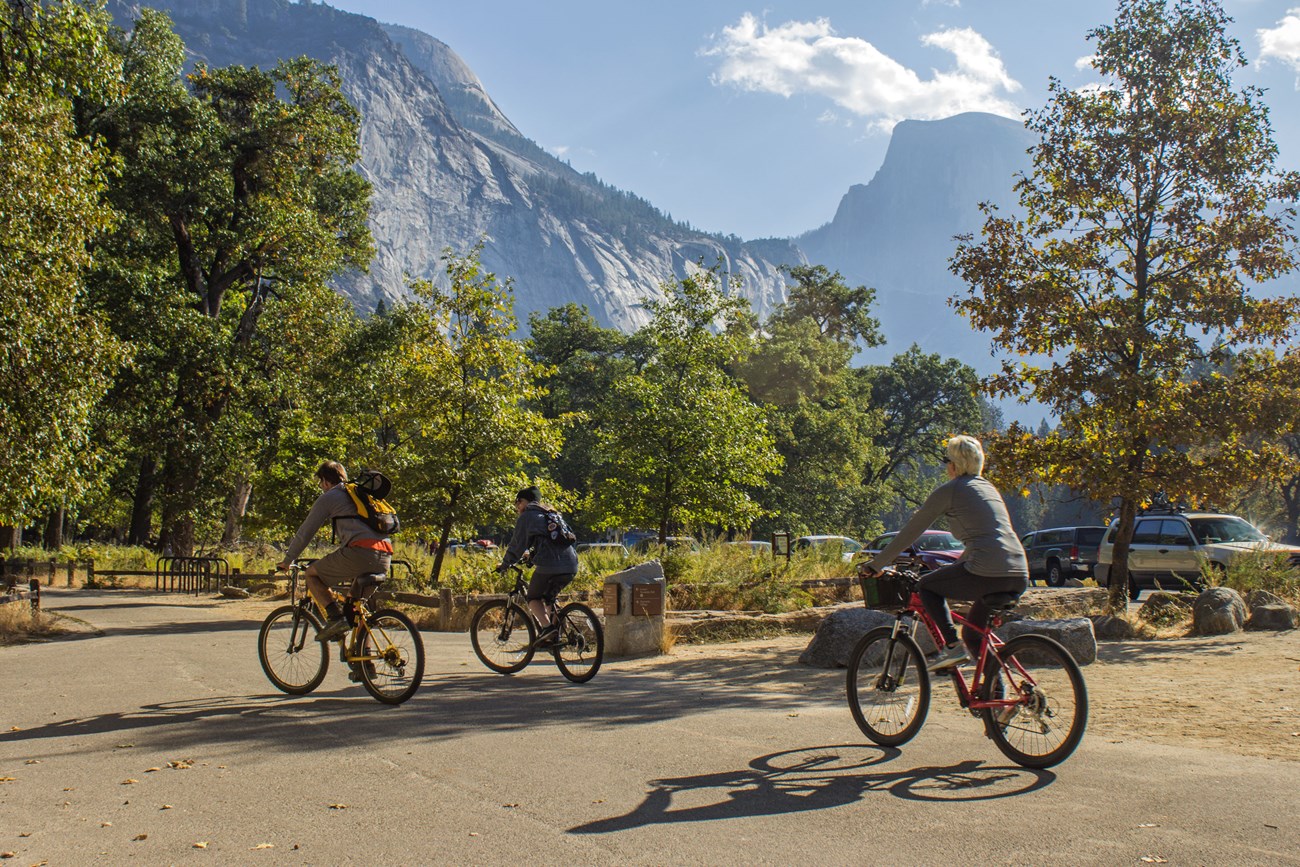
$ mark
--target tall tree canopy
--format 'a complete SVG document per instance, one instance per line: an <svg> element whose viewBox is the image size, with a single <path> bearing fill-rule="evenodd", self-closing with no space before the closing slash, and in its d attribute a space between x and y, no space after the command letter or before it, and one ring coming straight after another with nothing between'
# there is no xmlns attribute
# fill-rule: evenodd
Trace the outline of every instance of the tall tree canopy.
<svg viewBox="0 0 1300 867"><path fill-rule="evenodd" d="M104 199L110 166L107 150L76 135L73 99L94 98L106 103L120 99L122 66L107 48L107 21L102 11L77 3L5 3L0 9L0 216L0 429L0 524L18 524L35 510L57 509L62 497L76 496L83 487L88 467L90 414L108 387L121 356L120 347L87 302L83 275L92 262L91 242L112 223L113 214Z"/></svg>
<svg viewBox="0 0 1300 867"><path fill-rule="evenodd" d="M1231 74L1246 63L1238 44L1224 34L1227 18L1215 0L1122 0L1115 23L1091 31L1101 88L1077 92L1052 79L1047 107L1030 115L1026 125L1039 135L1031 174L1017 183L1023 217L1004 217L989 208L981 239L963 238L950 266L971 288L953 303L979 327L991 331L995 345L1025 360L1011 361L988 383L995 394L1032 398L1050 407L1061 420L1054 432L1042 438L1015 426L994 444L997 472L1006 480L1064 483L1100 501L1117 500L1120 520L1113 570L1124 576L1136 509L1157 492L1196 503L1232 486L1261 455L1249 435L1269 426L1269 406L1294 364L1269 350L1292 335L1300 299L1265 297L1249 288L1294 268L1294 208L1300 177L1276 169L1276 149L1260 90L1234 87ZM1232 374L1187 375L1200 363L1215 365L1237 352ZM1124 581L1112 582L1115 604L1122 602Z"/></svg>
<svg viewBox="0 0 1300 867"><path fill-rule="evenodd" d="M664 299L647 302L652 318L645 331L652 355L640 371L616 382L606 411L598 421L602 476L593 488L594 506L606 526L652 526L658 528L661 542L675 527L748 526L764 509L746 493L778 468L780 462L760 410L725 369L748 352L749 333L736 327L748 314L744 300L726 294L716 267L697 270L665 288Z"/></svg>

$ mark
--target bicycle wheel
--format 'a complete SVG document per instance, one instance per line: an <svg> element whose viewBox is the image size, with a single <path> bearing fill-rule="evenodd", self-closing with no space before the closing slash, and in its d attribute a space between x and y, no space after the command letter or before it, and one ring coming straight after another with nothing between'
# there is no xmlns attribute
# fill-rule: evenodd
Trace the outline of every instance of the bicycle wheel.
<svg viewBox="0 0 1300 867"><path fill-rule="evenodd" d="M375 699L387 704L398 705L413 696L422 681L425 663L423 642L417 629L406 615L397 610L383 609L368 614L368 629L363 629L359 656L374 657L354 664L360 675L362 684Z"/></svg>
<svg viewBox="0 0 1300 867"><path fill-rule="evenodd" d="M981 699L1020 696L1021 702L1010 709L985 709L981 711L989 735L1002 753L1019 765L1038 769L1050 767L1064 760L1076 749L1084 734L1088 712L1086 687L1079 667L1067 650L1053 639L1028 633L1010 640L997 653L1001 665L991 657L980 692Z"/></svg>
<svg viewBox="0 0 1300 867"><path fill-rule="evenodd" d="M318 687L327 673L329 660L326 644L315 639L322 626L316 613L287 604L273 610L264 621L259 632L258 653L260 663L269 680L278 690L295 695L305 695Z"/></svg>
<svg viewBox="0 0 1300 867"><path fill-rule="evenodd" d="M536 633L532 617L518 605L504 600L495 600L483 604L473 616L470 627L471 640L476 655L489 668L499 673L508 674L520 671L531 661L534 653L532 646Z"/></svg>
<svg viewBox="0 0 1300 867"><path fill-rule="evenodd" d="M846 684L848 702L856 724L869 739L882 746L898 746L911 740L921 728L928 712L931 691L924 656L916 642L905 633L893 638L893 627L881 627L870 631L860 640L850 656Z"/></svg>
<svg viewBox="0 0 1300 867"><path fill-rule="evenodd" d="M602 664L604 639L602 626L592 610L581 603L569 603L556 614L559 626L558 641L552 651L558 668L567 679L576 683L584 683L593 678Z"/></svg>

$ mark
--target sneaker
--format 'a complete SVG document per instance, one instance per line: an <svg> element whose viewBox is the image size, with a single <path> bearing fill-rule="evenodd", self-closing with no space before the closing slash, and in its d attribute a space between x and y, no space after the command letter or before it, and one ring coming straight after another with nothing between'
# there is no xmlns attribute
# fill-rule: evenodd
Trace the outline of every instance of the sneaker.
<svg viewBox="0 0 1300 867"><path fill-rule="evenodd" d="M964 643L958 642L942 649L931 660L926 667L928 671L935 672L970 662L970 657Z"/></svg>
<svg viewBox="0 0 1300 867"><path fill-rule="evenodd" d="M316 636L318 641L327 642L335 640L342 637L347 631L349 626L345 617L341 616L329 621Z"/></svg>
<svg viewBox="0 0 1300 867"><path fill-rule="evenodd" d="M540 631L532 646L535 649L549 648L554 646L557 642L558 636L558 628L555 624L551 624Z"/></svg>

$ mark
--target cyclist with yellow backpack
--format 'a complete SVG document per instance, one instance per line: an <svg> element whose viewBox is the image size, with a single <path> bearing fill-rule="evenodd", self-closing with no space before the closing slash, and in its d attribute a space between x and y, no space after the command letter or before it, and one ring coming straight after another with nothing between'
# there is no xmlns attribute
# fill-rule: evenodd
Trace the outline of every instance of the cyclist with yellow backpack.
<svg viewBox="0 0 1300 867"><path fill-rule="evenodd" d="M387 537L399 526L396 516L383 500L387 493L387 480L377 474L364 474L381 479L384 487L374 495L363 487L365 483L349 484L345 467L334 461L325 461L315 473L322 492L313 505L307 517L289 544L286 554L278 568L283 571L288 568L327 521L332 521L340 548L310 564L305 572L307 588L313 597L325 610L329 621L316 637L321 641L331 641L344 635L349 627L343 609L331 596L328 587L348 586L361 574L387 574L393 548Z"/></svg>

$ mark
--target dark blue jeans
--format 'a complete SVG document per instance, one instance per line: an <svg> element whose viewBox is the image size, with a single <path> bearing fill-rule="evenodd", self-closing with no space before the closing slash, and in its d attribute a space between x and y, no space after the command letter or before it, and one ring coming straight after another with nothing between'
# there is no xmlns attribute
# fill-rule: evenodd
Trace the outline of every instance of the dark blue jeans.
<svg viewBox="0 0 1300 867"><path fill-rule="evenodd" d="M946 599L973 601L967 620L982 628L988 623L989 611L982 601L985 595L997 593L1023 593L1029 584L1027 576L1017 575L992 577L975 575L967 570L964 561L934 570L920 578L919 595L927 612L935 622L946 644L957 642L958 636ZM980 636L967 628L962 637L972 652L978 652Z"/></svg>

